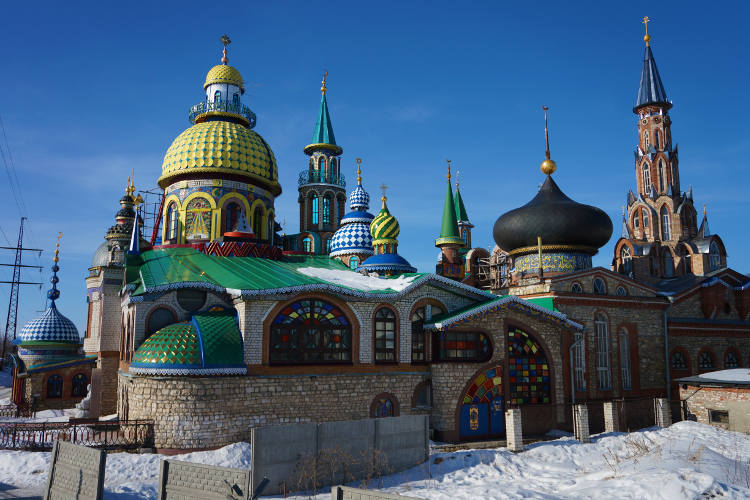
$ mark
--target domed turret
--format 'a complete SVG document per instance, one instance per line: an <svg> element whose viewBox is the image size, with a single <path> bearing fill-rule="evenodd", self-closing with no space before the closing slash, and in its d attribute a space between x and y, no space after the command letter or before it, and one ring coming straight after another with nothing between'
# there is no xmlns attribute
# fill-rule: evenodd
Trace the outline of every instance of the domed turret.
<svg viewBox="0 0 750 500"><path fill-rule="evenodd" d="M550 157L547 124L546 107L545 112L545 135L547 146L541 169L547 176L537 195L526 205L508 212L499 217L494 226L493 235L498 247L514 258L514 265L516 272L537 271L542 268L544 272L567 272L591 267L591 256L597 253L599 248L607 243L613 231L612 222L605 212L596 207L575 202L562 192L552 177L552 173L557 169ZM541 267L539 261L540 251L542 255Z"/></svg>
<svg viewBox="0 0 750 500"><path fill-rule="evenodd" d="M361 169L361 159L357 157L357 185L350 195L350 207L352 211L345 214L341 220L341 225L332 237L329 256L338 258L355 270L362 260L373 254L373 246L370 225L375 217L367 211L369 207L369 195L362 186Z"/></svg>

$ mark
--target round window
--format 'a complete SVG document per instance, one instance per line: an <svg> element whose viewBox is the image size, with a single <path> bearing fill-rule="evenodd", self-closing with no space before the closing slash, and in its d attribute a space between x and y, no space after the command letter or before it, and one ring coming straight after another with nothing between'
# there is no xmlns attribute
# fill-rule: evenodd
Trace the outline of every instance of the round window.
<svg viewBox="0 0 750 500"><path fill-rule="evenodd" d="M618 286L616 290L616 295L619 296L627 296L627 290L622 286Z"/></svg>
<svg viewBox="0 0 750 500"><path fill-rule="evenodd" d="M193 312L199 310L205 305L207 297L207 292L199 290L184 289L177 291L177 300L180 306L185 310L189 312Z"/></svg>

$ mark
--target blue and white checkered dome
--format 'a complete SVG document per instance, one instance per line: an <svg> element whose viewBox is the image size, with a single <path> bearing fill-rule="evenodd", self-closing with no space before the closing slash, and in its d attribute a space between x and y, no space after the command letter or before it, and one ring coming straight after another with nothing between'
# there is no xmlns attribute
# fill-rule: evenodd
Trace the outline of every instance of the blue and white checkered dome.
<svg viewBox="0 0 750 500"><path fill-rule="evenodd" d="M359 183L350 194L349 198L350 206L351 210L361 210L365 211L369 209L369 195Z"/></svg>
<svg viewBox="0 0 750 500"><path fill-rule="evenodd" d="M77 329L72 321L60 313L56 307L53 300L50 305L40 317L27 323L22 329L16 343L21 344L28 342L36 342L45 341L61 343L72 343L79 344L81 343Z"/></svg>
<svg viewBox="0 0 750 500"><path fill-rule="evenodd" d="M373 255L373 250L372 237L370 233L369 222L353 222L341 226L332 236L329 255L330 257L352 254L360 254Z"/></svg>

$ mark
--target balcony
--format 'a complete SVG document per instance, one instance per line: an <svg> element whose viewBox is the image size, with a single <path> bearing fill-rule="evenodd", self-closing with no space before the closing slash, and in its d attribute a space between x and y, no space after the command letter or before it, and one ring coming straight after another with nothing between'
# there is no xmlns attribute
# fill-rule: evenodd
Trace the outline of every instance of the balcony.
<svg viewBox="0 0 750 500"><path fill-rule="evenodd" d="M340 174L338 175L331 173L327 175L318 171L303 170L299 175L298 182L299 187L310 184L329 184L345 188L346 186L345 176Z"/></svg>
<svg viewBox="0 0 750 500"><path fill-rule="evenodd" d="M228 101L216 101L212 102L202 102L192 107L190 110L189 118L191 123L195 124L198 117L211 113L229 113L240 116L247 124L249 128L254 128L256 121L256 115L245 105Z"/></svg>

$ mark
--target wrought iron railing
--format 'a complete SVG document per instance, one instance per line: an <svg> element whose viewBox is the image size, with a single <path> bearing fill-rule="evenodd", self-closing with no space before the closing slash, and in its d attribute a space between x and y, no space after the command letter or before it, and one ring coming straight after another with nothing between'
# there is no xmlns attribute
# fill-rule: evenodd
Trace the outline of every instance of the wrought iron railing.
<svg viewBox="0 0 750 500"><path fill-rule="evenodd" d="M195 123L196 118L201 115L212 112L222 112L240 115L246 119L249 123L249 128L253 128L256 123L256 115L246 106L240 103L236 103L229 101L216 101L212 102L202 102L193 106L190 110L189 117L191 123Z"/></svg>
<svg viewBox="0 0 750 500"><path fill-rule="evenodd" d="M309 184L317 184L319 183L336 185L345 188L346 186L345 176L341 174L338 175L331 173L326 174L319 171L303 170L299 175L298 182L298 186L301 186Z"/></svg>
<svg viewBox="0 0 750 500"><path fill-rule="evenodd" d="M153 447L154 437L153 421L147 420L121 421L98 421L94 419L83 419L79 421L67 422L44 422L20 423L12 422L4 423L0 422L0 449L20 449L38 451L51 450L56 439L96 448L112 450L126 450Z"/></svg>
<svg viewBox="0 0 750 500"><path fill-rule="evenodd" d="M11 403L12 404L0 406L0 417L11 418L25 417L29 417L33 414L33 410L30 405L25 403L18 405Z"/></svg>

